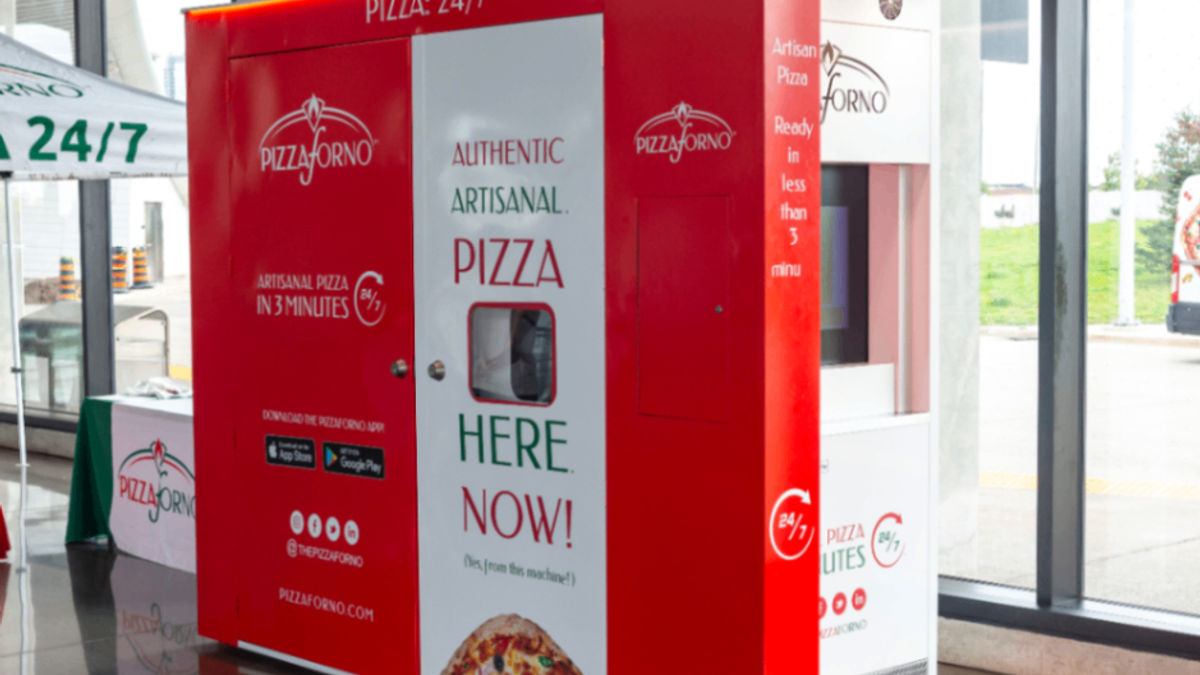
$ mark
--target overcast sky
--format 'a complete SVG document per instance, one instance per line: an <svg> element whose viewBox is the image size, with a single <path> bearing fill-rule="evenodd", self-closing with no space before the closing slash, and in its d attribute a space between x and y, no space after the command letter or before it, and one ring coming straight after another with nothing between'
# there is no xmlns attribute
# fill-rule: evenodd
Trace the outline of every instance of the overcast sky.
<svg viewBox="0 0 1200 675"><path fill-rule="evenodd" d="M1200 113L1200 54L1195 36L1200 25L1200 0L1135 0L1134 121L1134 146L1140 172L1152 173L1157 145L1176 114L1187 106ZM1040 32L1040 0L1031 0L1031 65L986 63L983 76L984 97L983 182L1032 184L1036 177ZM1099 183L1107 156L1121 147L1124 86L1123 79L1124 0L1091 0L1089 19L1089 183Z"/></svg>
<svg viewBox="0 0 1200 675"><path fill-rule="evenodd" d="M1141 172L1151 173L1156 155L1155 147L1174 115L1187 106L1200 112L1200 52L1195 35L1200 27L1200 0L1135 0L1135 153ZM983 181L991 184L1008 183L1031 184L1036 181L1041 0L1030 0L1030 65L985 63L983 75ZM1124 0L1090 0L1089 182L1099 183L1107 155L1120 149L1122 128ZM163 57L184 52L182 8L215 3L211 0L137 0L147 46L152 55Z"/></svg>
<svg viewBox="0 0 1200 675"><path fill-rule="evenodd" d="M142 19L144 39L151 54L162 57L174 54L182 55L184 51L184 37L182 9L219 3L215 0L137 0L138 10Z"/></svg>

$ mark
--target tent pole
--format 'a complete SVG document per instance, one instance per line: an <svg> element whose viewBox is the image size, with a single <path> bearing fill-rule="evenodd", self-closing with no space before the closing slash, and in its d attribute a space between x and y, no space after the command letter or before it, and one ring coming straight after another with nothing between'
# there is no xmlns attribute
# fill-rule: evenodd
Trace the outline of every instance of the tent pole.
<svg viewBox="0 0 1200 675"><path fill-rule="evenodd" d="M11 176L4 176L4 199L6 207L7 259L10 299L10 320L12 336L13 364L11 369L14 379L16 398L19 453L19 467L28 467L25 427L21 355L19 337L19 319L17 315L19 311L16 272L16 245L14 233L14 213L10 188Z"/></svg>

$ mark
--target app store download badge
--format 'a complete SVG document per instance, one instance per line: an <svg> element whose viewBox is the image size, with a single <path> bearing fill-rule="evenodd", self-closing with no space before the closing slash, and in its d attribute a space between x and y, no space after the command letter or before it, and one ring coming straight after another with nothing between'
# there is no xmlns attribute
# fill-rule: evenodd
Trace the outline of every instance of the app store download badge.
<svg viewBox="0 0 1200 675"><path fill-rule="evenodd" d="M331 442L324 442L323 447L323 463L325 471L335 473L353 476L380 479L384 478L384 452L382 448L360 446Z"/></svg>
<svg viewBox="0 0 1200 675"><path fill-rule="evenodd" d="M316 447L314 441L309 439L272 435L265 435L266 462L270 464L311 469L316 468Z"/></svg>

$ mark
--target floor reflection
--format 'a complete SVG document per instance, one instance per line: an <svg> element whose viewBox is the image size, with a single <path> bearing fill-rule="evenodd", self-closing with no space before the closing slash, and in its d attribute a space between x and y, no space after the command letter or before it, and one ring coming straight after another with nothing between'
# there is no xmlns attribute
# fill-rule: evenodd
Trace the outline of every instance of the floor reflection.
<svg viewBox="0 0 1200 675"><path fill-rule="evenodd" d="M293 667L200 638L197 631L195 575L114 552L103 544L64 546L70 474L69 461L33 456L24 491L14 452L0 451L0 498L13 546L7 562L0 562L0 674L53 673L189 675L198 673L228 675L297 672Z"/></svg>
<svg viewBox="0 0 1200 675"><path fill-rule="evenodd" d="M195 606L195 580L192 575L103 549L93 549L71 546L67 550L72 596L81 639L86 646L84 656L88 672L142 672L163 675L188 675L199 672L197 648L198 642Z"/></svg>

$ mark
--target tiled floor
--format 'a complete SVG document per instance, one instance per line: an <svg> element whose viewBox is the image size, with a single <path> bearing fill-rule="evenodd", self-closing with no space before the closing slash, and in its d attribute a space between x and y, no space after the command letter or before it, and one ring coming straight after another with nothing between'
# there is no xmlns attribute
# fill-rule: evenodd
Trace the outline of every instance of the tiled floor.
<svg viewBox="0 0 1200 675"><path fill-rule="evenodd" d="M7 562L0 562L0 674L134 673L152 675L222 675L296 672L291 667L210 641L196 635L195 576L94 546L64 545L71 471L69 461L32 456L24 505L24 532L21 525L22 498L16 453L0 449L0 501L14 546ZM941 673L964 675L979 672L943 666Z"/></svg>
<svg viewBox="0 0 1200 675"><path fill-rule="evenodd" d="M21 566L21 501L20 476L15 453L0 449L0 500L14 547L7 561L0 563L0 674L130 673L168 675L296 672L284 664L258 657L197 636L194 576L94 546L64 546L71 464L64 460L32 456L25 505L24 545L25 565Z"/></svg>

